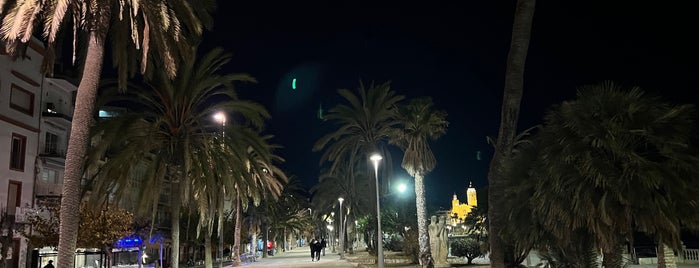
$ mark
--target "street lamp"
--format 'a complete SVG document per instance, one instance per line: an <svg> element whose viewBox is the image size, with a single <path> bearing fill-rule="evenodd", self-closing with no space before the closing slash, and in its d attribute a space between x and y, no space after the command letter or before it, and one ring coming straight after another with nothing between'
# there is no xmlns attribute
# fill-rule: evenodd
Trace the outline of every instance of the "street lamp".
<svg viewBox="0 0 699 268"><path fill-rule="evenodd" d="M354 231L355 235L355 241L354 246L355 250L358 249L359 243L358 226L358 222L359 221L355 220L355 227Z"/></svg>
<svg viewBox="0 0 699 268"><path fill-rule="evenodd" d="M220 221L219 222L219 261L220 259L219 268L223 268L223 218L219 217ZM218 112L213 116L215 121L221 124L221 133L222 137L225 137L225 134L226 116L224 112ZM221 196L221 202L223 203L224 201L224 196ZM222 203L220 208L224 207ZM219 213L223 213L223 211L219 211ZM222 146L223 148L223 143ZM225 193L225 188L224 191Z"/></svg>
<svg viewBox="0 0 699 268"><path fill-rule="evenodd" d="M377 259L378 268L384 268L384 263L383 244L382 239L383 237L381 229L381 225L380 202L379 190L378 175L378 169L379 163L382 159L382 155L376 153L372 155L371 154L370 159L373 163L375 171L376 196L377 221L377 237L378 261Z"/></svg>
<svg viewBox="0 0 699 268"><path fill-rule="evenodd" d="M397 191L398 189L399 193L404 193L407 189L407 185L404 183L400 183L398 186Z"/></svg>
<svg viewBox="0 0 699 268"><path fill-rule="evenodd" d="M332 232L330 232L330 237L332 248L332 253L336 253L335 244L336 246L335 239L335 234L333 230L334 228L334 218L335 212L331 212L330 228L328 229Z"/></svg>
<svg viewBox="0 0 699 268"><path fill-rule="evenodd" d="M216 122L221 123L225 128L226 120L227 120L226 116L224 112L219 112L215 114L213 116L216 121Z"/></svg>
<svg viewBox="0 0 699 268"><path fill-rule="evenodd" d="M341 196L338 200L340 204L340 215L339 213L340 219L340 223L339 230L340 236L339 240L340 258L344 258L344 228L343 215L342 204L344 200Z"/></svg>

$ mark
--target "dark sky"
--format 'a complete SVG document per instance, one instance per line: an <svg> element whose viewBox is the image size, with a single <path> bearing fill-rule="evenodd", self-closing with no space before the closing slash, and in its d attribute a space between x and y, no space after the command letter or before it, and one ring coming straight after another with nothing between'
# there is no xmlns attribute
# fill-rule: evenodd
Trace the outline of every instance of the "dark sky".
<svg viewBox="0 0 699 268"><path fill-rule="evenodd" d="M393 90L409 97L431 96L438 107L447 111L450 124L447 134L432 145L439 165L426 179L428 206L448 208L454 191L463 199L469 180L479 189L487 185L487 167L492 150L485 136L497 136L506 58L508 51L515 1L389 1L219 1L213 33L206 33L203 49L219 46L234 54L229 70L251 73L260 83L239 87L240 96L265 104L273 115L267 131L276 135L275 142L285 147L278 153L288 160L283 166L290 174L301 177L307 186L317 183L319 153L312 152L311 147L316 140L333 129L330 123L322 123L316 116L319 105L326 109L337 104L337 88L356 89L359 80L380 82L391 80ZM699 103L694 90L699 81L697 29L699 16L694 16L689 2L615 1L538 1L527 65L520 123L522 129L538 124L550 105L574 97L577 86L611 80L630 86L638 86L676 102ZM292 77L298 78L298 90L291 90ZM478 151L483 153L480 161L476 156Z"/></svg>

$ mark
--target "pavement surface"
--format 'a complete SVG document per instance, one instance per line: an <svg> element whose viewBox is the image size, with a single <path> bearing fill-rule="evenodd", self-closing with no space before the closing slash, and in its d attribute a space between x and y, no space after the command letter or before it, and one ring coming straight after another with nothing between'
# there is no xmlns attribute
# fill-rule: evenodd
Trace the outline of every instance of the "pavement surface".
<svg viewBox="0 0 699 268"><path fill-rule="evenodd" d="M320 257L320 261L311 261L311 256L309 246L298 248L284 252L278 252L273 256L269 256L266 258L257 258L257 261L253 262L243 262L240 267L312 267L316 268L329 267L335 268L340 267L346 268L357 267L357 263L351 263L346 260L341 260L338 254L326 252L326 255ZM229 268L234 267L229 264L224 267Z"/></svg>

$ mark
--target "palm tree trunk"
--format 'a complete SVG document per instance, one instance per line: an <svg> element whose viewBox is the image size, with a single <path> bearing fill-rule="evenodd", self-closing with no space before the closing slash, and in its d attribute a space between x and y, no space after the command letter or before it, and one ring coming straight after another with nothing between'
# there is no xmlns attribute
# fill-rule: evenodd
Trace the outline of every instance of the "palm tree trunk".
<svg viewBox="0 0 699 268"><path fill-rule="evenodd" d="M612 250L603 252L603 267L608 268L620 268L622 265L622 256L620 247L616 247Z"/></svg>
<svg viewBox="0 0 699 268"><path fill-rule="evenodd" d="M677 268L676 259L674 255L674 251L666 244L660 239L659 239L658 243L657 252L658 268Z"/></svg>
<svg viewBox="0 0 699 268"><path fill-rule="evenodd" d="M416 209L417 214L418 230L418 240L419 244L420 252L419 256L421 264L424 266L428 264L431 257L430 254L430 246L427 225L426 205L424 183L423 177L421 173L416 173L415 176Z"/></svg>
<svg viewBox="0 0 699 268"><path fill-rule="evenodd" d="M89 32L87 51L85 59L85 65L77 93L65 164L65 170L60 211L60 232L58 248L58 259L56 264L58 268L73 268L78 230L81 193L81 182L84 159L88 144L90 124L92 120L99 81L103 62L105 34L99 30L95 29Z"/></svg>
<svg viewBox="0 0 699 268"><path fill-rule="evenodd" d="M212 234L207 232L208 234L205 235L205 268L213 268L212 251L212 240L211 238ZM208 230L208 227L205 228Z"/></svg>
<svg viewBox="0 0 699 268"><path fill-rule="evenodd" d="M598 267L598 251L596 247L594 239L589 237L587 238L583 238L583 247L582 245L583 253L583 261L582 268L594 268Z"/></svg>
<svg viewBox="0 0 699 268"><path fill-rule="evenodd" d="M236 206L235 211L236 209L235 222L234 236L233 257L233 266L240 266L241 262L240 259L240 246L241 240L240 242L241 224L241 217L240 208L241 210L240 201L240 193L238 189L236 189Z"/></svg>
<svg viewBox="0 0 699 268"><path fill-rule="evenodd" d="M657 265L658 268L666 268L666 266L665 259L666 261L664 247L661 239L659 239L658 242L658 246L656 247Z"/></svg>
<svg viewBox="0 0 699 268"><path fill-rule="evenodd" d="M171 268L179 268L180 238L180 225L181 195L180 184L181 178L176 178L178 181L172 183L171 196L171 238L172 242L171 251ZM176 180L172 176L170 180Z"/></svg>
<svg viewBox="0 0 699 268"><path fill-rule="evenodd" d="M263 223L262 226L262 231L263 249L262 258L266 258L268 255L268 245L267 247L268 239L268 228L266 223Z"/></svg>
<svg viewBox="0 0 699 268"><path fill-rule="evenodd" d="M490 165L488 174L489 188L488 202L489 206L488 212L490 241L490 263L492 268L505 268L505 244L499 234L504 224L504 215L507 210L502 204L504 197L504 179L501 173L503 162L508 158L517 130L517 124L523 90L524 67L527 55L536 0L518 0L514 19L511 44L507 62L504 91L499 134L493 158Z"/></svg>

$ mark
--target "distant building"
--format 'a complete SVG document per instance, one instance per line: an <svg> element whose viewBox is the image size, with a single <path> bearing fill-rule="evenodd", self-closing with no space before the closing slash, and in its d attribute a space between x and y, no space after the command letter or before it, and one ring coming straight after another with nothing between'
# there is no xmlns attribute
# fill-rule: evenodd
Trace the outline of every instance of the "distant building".
<svg viewBox="0 0 699 268"><path fill-rule="evenodd" d="M470 182L466 192L466 203L461 203L458 198L456 192L453 196L452 203L452 207L450 212L450 216L452 225L455 225L464 221L467 216L477 204L477 195L476 190Z"/></svg>

